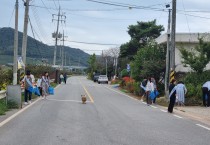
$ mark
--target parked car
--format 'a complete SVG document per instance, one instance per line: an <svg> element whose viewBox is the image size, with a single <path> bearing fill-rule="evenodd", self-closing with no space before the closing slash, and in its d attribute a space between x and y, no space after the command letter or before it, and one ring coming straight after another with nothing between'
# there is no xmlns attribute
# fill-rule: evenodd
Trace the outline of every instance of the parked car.
<svg viewBox="0 0 210 145"><path fill-rule="evenodd" d="M96 82L97 82L100 75L101 74L95 74L93 77L93 81Z"/></svg>
<svg viewBox="0 0 210 145"><path fill-rule="evenodd" d="M100 75L98 79L98 84L103 83L107 83L108 85L108 77L105 75Z"/></svg>

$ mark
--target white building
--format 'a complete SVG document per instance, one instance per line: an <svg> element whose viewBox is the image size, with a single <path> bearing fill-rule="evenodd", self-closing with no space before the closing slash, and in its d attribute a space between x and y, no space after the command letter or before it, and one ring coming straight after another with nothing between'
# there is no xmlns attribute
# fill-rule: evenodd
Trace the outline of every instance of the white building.
<svg viewBox="0 0 210 145"><path fill-rule="evenodd" d="M193 71L188 67L184 67L183 63L182 65L182 60L180 51L179 50L180 48L184 48L190 50L195 47L195 46L199 44L199 42L198 38L203 38L205 42L210 42L210 34L208 33L191 33L177 33L176 36L176 41L175 58L175 67L176 65L175 71L178 72L188 72ZM164 34L162 35L156 39L156 41L158 44L162 44L167 43L167 34ZM207 69L209 70L210 68L210 63L209 63L206 68Z"/></svg>

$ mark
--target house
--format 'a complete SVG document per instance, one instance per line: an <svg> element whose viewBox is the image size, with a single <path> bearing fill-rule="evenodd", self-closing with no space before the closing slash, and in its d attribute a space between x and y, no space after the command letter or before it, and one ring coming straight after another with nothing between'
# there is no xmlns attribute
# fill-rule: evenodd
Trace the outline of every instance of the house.
<svg viewBox="0 0 210 145"><path fill-rule="evenodd" d="M195 47L195 46L199 44L199 42L198 38L203 38L205 42L210 42L210 34L208 33L177 33L176 36L176 40L175 57L175 67L176 65L175 71L178 72L188 72L193 71L188 67L184 67L183 63L182 65L182 60L180 51L179 50L180 48L184 48L190 50ZM156 42L159 44L167 44L167 34L164 34L162 35L156 39ZM206 67L207 70L210 70L210 62Z"/></svg>

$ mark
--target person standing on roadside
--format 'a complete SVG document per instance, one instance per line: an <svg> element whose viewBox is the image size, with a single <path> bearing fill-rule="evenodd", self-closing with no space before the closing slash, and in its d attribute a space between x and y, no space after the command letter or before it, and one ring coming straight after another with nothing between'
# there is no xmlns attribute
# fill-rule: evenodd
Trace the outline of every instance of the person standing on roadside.
<svg viewBox="0 0 210 145"><path fill-rule="evenodd" d="M31 77L31 73L28 69L26 72L26 75L21 82L24 83L25 90L24 93L24 101L25 99L24 105L32 104L31 103L32 93L30 89L31 88L33 88L33 83L32 79L34 78Z"/></svg>
<svg viewBox="0 0 210 145"><path fill-rule="evenodd" d="M183 106L185 102L185 95L187 92L187 90L184 84L184 82L180 81L179 81L177 85L176 92L178 100L178 105Z"/></svg>
<svg viewBox="0 0 210 145"><path fill-rule="evenodd" d="M60 75L60 84L64 81L64 77L62 72Z"/></svg>
<svg viewBox="0 0 210 145"><path fill-rule="evenodd" d="M203 84L202 88L203 100L203 105L206 107L210 107L210 81L207 81L207 82Z"/></svg>
<svg viewBox="0 0 210 145"><path fill-rule="evenodd" d="M169 94L170 102L168 107L168 111L169 113L173 113L173 109L175 104L176 98L176 81L177 80L173 79L169 87Z"/></svg>
<svg viewBox="0 0 210 145"><path fill-rule="evenodd" d="M41 74L37 81L37 86L40 92L41 97L42 95L42 85L41 87L42 80L42 76Z"/></svg>
<svg viewBox="0 0 210 145"><path fill-rule="evenodd" d="M147 105L150 105L150 94L153 90L154 92L154 85L152 81L151 82L151 78L148 78L147 84L146 87L146 93Z"/></svg>
<svg viewBox="0 0 210 145"><path fill-rule="evenodd" d="M67 74L65 72L63 76L64 78L64 82L66 85L67 78Z"/></svg>
<svg viewBox="0 0 210 145"><path fill-rule="evenodd" d="M50 85L50 80L48 72L46 72L45 72L43 77L42 75L42 84L41 82L42 90L42 99L46 99L46 98L49 93L48 94L48 89Z"/></svg>

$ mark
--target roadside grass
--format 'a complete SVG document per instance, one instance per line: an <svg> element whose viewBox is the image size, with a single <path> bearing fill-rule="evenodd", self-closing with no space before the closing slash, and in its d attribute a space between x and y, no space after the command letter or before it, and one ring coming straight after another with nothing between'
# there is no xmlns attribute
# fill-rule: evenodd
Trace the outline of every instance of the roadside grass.
<svg viewBox="0 0 210 145"><path fill-rule="evenodd" d="M6 106L6 100L5 99L1 99L0 102L0 116L3 115L5 115L7 111L11 110L12 109L18 109L18 104L13 101L8 101Z"/></svg>
<svg viewBox="0 0 210 145"><path fill-rule="evenodd" d="M5 99L1 99L0 102L0 115L5 115L6 113L6 111L8 111L7 105L6 104Z"/></svg>
<svg viewBox="0 0 210 145"><path fill-rule="evenodd" d="M161 106L168 107L169 104L168 103L165 97L160 97L156 99L156 103Z"/></svg>
<svg viewBox="0 0 210 145"><path fill-rule="evenodd" d="M125 93L129 93L129 91L125 89L121 89L120 87L120 91L124 92Z"/></svg>
<svg viewBox="0 0 210 145"><path fill-rule="evenodd" d="M53 82L51 83L50 84L54 89L58 84Z"/></svg>

